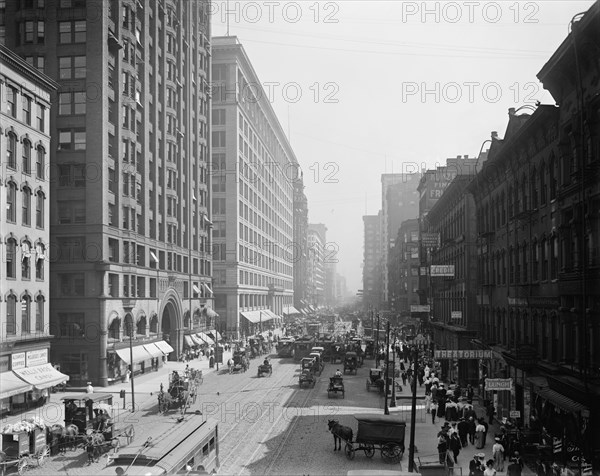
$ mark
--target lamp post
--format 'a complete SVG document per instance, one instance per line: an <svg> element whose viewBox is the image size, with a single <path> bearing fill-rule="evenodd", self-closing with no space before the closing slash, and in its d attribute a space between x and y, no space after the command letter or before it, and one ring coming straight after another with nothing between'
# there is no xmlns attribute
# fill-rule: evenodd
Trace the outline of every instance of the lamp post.
<svg viewBox="0 0 600 476"><path fill-rule="evenodd" d="M376 360L376 366L378 369L380 361L379 356L379 334L380 316L378 312L377 315L377 319L376 340L375 346Z"/></svg>
<svg viewBox="0 0 600 476"><path fill-rule="evenodd" d="M414 365L412 383L412 393L411 416L410 444L409 449L409 472L414 472L414 464L415 442L415 434L416 412L417 390L417 378L416 378L418 371L418 347L414 346L414 355L413 359Z"/></svg>
<svg viewBox="0 0 600 476"><path fill-rule="evenodd" d="M385 383L385 395L384 414L389 415L388 397L389 389L389 344L390 324L388 319L386 334L386 360Z"/></svg>
<svg viewBox="0 0 600 476"><path fill-rule="evenodd" d="M396 388L395 384L396 366L396 329L394 329L393 334L393 342L392 346L393 358L393 365L392 388L392 393L390 407L396 407Z"/></svg>
<svg viewBox="0 0 600 476"><path fill-rule="evenodd" d="M134 378L134 374L133 351L132 339L133 333L133 318L130 314L130 319L128 327L129 339L130 361L130 365L131 373L130 377L131 389L132 413L136 412L135 411L135 401Z"/></svg>

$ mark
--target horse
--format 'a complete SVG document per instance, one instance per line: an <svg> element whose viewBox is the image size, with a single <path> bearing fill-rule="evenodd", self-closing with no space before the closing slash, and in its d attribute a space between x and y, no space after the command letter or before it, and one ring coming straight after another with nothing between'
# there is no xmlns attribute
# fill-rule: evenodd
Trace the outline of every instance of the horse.
<svg viewBox="0 0 600 476"><path fill-rule="evenodd" d="M233 373L233 368L234 362L232 358L229 358L227 362L228 369L230 374Z"/></svg>
<svg viewBox="0 0 600 476"><path fill-rule="evenodd" d="M90 465L94 462L99 462L100 454L104 452L105 441L104 434L97 432L92 432L86 436L85 442L85 446L87 451L88 459L88 465Z"/></svg>
<svg viewBox="0 0 600 476"><path fill-rule="evenodd" d="M79 428L74 424L70 424L65 427L61 424L55 424L50 427L50 432L59 442L59 452L63 454L66 453L67 447L72 450L74 450L76 446L76 441L79 434Z"/></svg>
<svg viewBox="0 0 600 476"><path fill-rule="evenodd" d="M334 438L334 451L341 450L341 440L348 442L352 442L353 436L353 432L352 428L345 426L341 425L338 420L328 420L328 427L329 431L333 434Z"/></svg>

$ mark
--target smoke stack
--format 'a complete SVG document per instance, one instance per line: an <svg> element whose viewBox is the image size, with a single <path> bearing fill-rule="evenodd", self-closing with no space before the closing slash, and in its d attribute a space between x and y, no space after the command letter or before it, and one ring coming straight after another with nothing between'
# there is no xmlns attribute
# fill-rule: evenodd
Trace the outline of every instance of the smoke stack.
<svg viewBox="0 0 600 476"><path fill-rule="evenodd" d="M467 155L464 155L463 157L464 159L468 159L469 157L468 153Z"/></svg>
<svg viewBox="0 0 600 476"><path fill-rule="evenodd" d="M493 131L492 130L491 135L492 140L497 140L498 138L498 133L497 131Z"/></svg>
<svg viewBox="0 0 600 476"><path fill-rule="evenodd" d="M509 117L515 115L516 109L514 107L510 107L508 111Z"/></svg>
<svg viewBox="0 0 600 476"><path fill-rule="evenodd" d="M461 159L461 155L457 155L457 157L456 158L460 160Z"/></svg>

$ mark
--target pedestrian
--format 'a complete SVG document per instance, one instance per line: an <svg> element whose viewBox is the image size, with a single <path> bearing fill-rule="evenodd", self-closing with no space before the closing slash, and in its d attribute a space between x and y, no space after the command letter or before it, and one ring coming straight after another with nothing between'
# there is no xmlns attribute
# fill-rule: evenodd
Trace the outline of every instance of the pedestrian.
<svg viewBox="0 0 600 476"><path fill-rule="evenodd" d="M431 396L430 394L426 394L425 397L425 403L426 413L428 413L428 415L431 411L431 405L432 401Z"/></svg>
<svg viewBox="0 0 600 476"><path fill-rule="evenodd" d="M490 402L486 410L486 413L488 417L488 422L490 425L493 424L493 418L496 412L494 406L493 407L493 403Z"/></svg>
<svg viewBox="0 0 600 476"><path fill-rule="evenodd" d="M439 464L445 464L447 456L448 448L448 438L446 432L444 431L444 427L442 427L442 431L438 432L438 442L437 447L439 458Z"/></svg>
<svg viewBox="0 0 600 476"><path fill-rule="evenodd" d="M489 424L485 421L485 418L480 418L480 423L484 426L485 430L483 434L483 443L484 447L486 445L486 441L489 428Z"/></svg>
<svg viewBox="0 0 600 476"><path fill-rule="evenodd" d="M516 463L520 465L521 469L525 468L524 467L524 464L519 452L520 451L514 451L514 455L513 458Z"/></svg>
<svg viewBox="0 0 600 476"><path fill-rule="evenodd" d="M486 468L484 471L484 476L496 476L496 471L493 467L494 463L494 460L490 459L486 462Z"/></svg>
<svg viewBox="0 0 600 476"><path fill-rule="evenodd" d="M438 406L436 401L432 401L431 406L431 410L432 424L435 424L436 415Z"/></svg>
<svg viewBox="0 0 600 476"><path fill-rule="evenodd" d="M522 468L520 464L514 459L516 458L511 458L510 463L507 468L507 476L521 476L522 472Z"/></svg>
<svg viewBox="0 0 600 476"><path fill-rule="evenodd" d="M460 452L461 446L460 438L459 437L457 432L451 432L450 437L449 447L453 454L454 462L454 463L458 463L457 459Z"/></svg>
<svg viewBox="0 0 600 476"><path fill-rule="evenodd" d="M495 442L492 447L492 454L494 461L494 468L497 471L504 472L504 448L500 441L500 437L496 437Z"/></svg>
<svg viewBox="0 0 600 476"><path fill-rule="evenodd" d="M467 386L466 398L467 396L467 402L470 404L472 404L473 399L474 395L474 390L470 383Z"/></svg>
<svg viewBox="0 0 600 476"><path fill-rule="evenodd" d="M484 436L485 428L481 422L481 420L480 420L475 429L475 445L477 449L482 449L484 446Z"/></svg>
<svg viewBox="0 0 600 476"><path fill-rule="evenodd" d="M475 454L469 464L469 476L482 476L483 474L483 470L481 466L480 454Z"/></svg>
<svg viewBox="0 0 600 476"><path fill-rule="evenodd" d="M467 440L468 434L468 430L469 426L467 421L463 418L460 418L460 419L457 425L458 432L460 441L461 441L461 445L464 449L468 444Z"/></svg>
<svg viewBox="0 0 600 476"><path fill-rule="evenodd" d="M407 374L404 370L401 375L404 387L405 385L406 387L407 379Z"/></svg>
<svg viewBox="0 0 600 476"><path fill-rule="evenodd" d="M86 392L87 393L89 394L94 393L94 388L93 390L92 382L88 381L87 383Z"/></svg>

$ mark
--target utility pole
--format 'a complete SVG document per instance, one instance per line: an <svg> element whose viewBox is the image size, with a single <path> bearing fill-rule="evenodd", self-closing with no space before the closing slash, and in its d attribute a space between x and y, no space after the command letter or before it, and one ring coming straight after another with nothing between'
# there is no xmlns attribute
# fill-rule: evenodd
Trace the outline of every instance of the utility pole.
<svg viewBox="0 0 600 476"><path fill-rule="evenodd" d="M387 324L386 337L386 360L385 383L385 397L384 414L389 415L388 397L389 391L389 345L390 325L389 320Z"/></svg>
<svg viewBox="0 0 600 476"><path fill-rule="evenodd" d="M379 357L379 334L380 316L378 312L377 315L377 320L376 339L375 349L376 355L376 366L378 369L380 360Z"/></svg>
<svg viewBox="0 0 600 476"><path fill-rule="evenodd" d="M414 464L415 442L415 433L416 413L417 391L417 384L418 362L418 347L415 346L413 350L414 350L414 358L413 356L414 365L412 383L412 394L411 417L410 443L409 450L409 467L408 472L415 472Z"/></svg>
<svg viewBox="0 0 600 476"><path fill-rule="evenodd" d="M132 398L131 396L132 404L132 412L135 412L135 400L134 377L134 373L133 350L132 340L133 332L133 318L130 314L131 319L130 319L128 327L129 333L129 339L130 361L131 374L130 377L131 388Z"/></svg>
<svg viewBox="0 0 600 476"><path fill-rule="evenodd" d="M392 362L393 360L393 365L392 369L393 373L392 378L392 391L390 407L396 407L396 392L395 387L396 381L395 383L396 367L395 369L396 363L396 328L393 333L392 347L393 357Z"/></svg>

